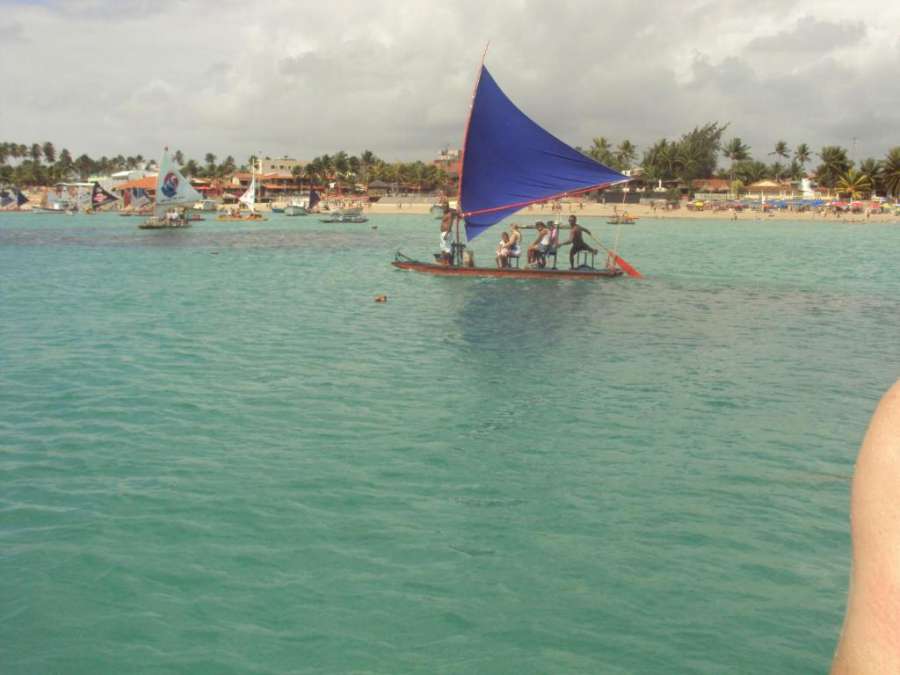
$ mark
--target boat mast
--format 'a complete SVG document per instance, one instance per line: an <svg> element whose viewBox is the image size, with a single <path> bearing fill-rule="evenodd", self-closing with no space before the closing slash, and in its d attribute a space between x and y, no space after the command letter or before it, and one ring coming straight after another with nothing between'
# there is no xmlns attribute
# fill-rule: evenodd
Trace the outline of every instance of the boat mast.
<svg viewBox="0 0 900 675"><path fill-rule="evenodd" d="M457 202L456 227L456 250L460 252L460 221L463 217L462 208L462 195L463 171L467 147L468 133L474 106L475 99L483 70L487 52L490 45L490 41L488 41L485 46L473 88L470 100L469 113L464 133L462 149L459 160Z"/></svg>

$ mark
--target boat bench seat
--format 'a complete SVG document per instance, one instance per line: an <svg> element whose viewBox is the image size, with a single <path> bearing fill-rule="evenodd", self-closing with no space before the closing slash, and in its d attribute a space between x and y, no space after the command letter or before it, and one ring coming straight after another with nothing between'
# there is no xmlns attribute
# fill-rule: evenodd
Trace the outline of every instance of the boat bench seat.
<svg viewBox="0 0 900 675"><path fill-rule="evenodd" d="M547 267L548 259L552 257L553 261L552 269L557 269L557 247L549 248L545 253L538 253L538 258L541 264L540 266L543 268Z"/></svg>
<svg viewBox="0 0 900 675"><path fill-rule="evenodd" d="M586 250L582 250L577 253L575 259L575 267L577 268L585 266L588 266L588 258L590 258L590 262L589 266L594 269L596 254Z"/></svg>

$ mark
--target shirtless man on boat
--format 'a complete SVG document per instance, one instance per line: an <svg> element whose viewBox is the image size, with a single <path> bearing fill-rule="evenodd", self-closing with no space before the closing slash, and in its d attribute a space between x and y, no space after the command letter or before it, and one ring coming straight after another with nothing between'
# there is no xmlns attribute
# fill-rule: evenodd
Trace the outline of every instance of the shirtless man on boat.
<svg viewBox="0 0 900 675"><path fill-rule="evenodd" d="M583 251L589 251L596 255L598 251L586 244L583 237L583 233L593 236L591 232L577 223L577 217L571 214L568 219L569 227L571 228L570 237L568 241L559 244L560 247L568 245L573 246L570 250L570 269L574 269L575 265L575 258L578 252Z"/></svg>
<svg viewBox="0 0 900 675"><path fill-rule="evenodd" d="M452 228L454 223L458 216L456 212L450 208L449 203L443 203L443 214L440 225L440 246L442 263L447 265L452 264L453 260L452 245Z"/></svg>

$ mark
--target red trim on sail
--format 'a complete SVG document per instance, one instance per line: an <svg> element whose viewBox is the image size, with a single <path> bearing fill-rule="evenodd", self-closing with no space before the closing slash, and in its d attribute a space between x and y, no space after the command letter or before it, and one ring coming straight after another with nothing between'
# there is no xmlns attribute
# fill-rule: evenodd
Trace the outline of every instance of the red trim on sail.
<svg viewBox="0 0 900 675"><path fill-rule="evenodd" d="M468 135L472 117L476 95L484 69L484 61L487 50L486 45L483 55L471 97L470 107L464 134L461 157L459 159L459 172L458 185L457 206L461 211L462 205L462 196L463 174L467 149Z"/></svg>

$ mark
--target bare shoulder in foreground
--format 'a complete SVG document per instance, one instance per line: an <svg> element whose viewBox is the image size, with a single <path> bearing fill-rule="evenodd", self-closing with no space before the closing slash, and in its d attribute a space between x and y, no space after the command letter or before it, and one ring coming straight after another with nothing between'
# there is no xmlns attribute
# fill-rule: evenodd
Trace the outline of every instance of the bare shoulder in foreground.
<svg viewBox="0 0 900 675"><path fill-rule="evenodd" d="M900 380L883 397L872 418L858 455L852 486L851 507L851 525L853 560L847 609L842 632L832 667L832 675L875 675L900 673Z"/></svg>

